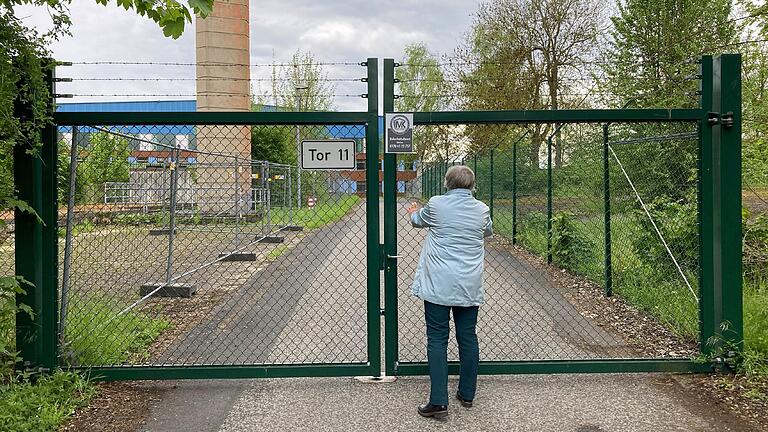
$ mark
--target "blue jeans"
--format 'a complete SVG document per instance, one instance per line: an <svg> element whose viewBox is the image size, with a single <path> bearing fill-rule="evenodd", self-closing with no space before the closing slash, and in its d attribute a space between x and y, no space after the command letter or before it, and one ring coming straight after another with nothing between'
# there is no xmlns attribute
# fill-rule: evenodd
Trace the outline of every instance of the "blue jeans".
<svg viewBox="0 0 768 432"><path fill-rule="evenodd" d="M425 301L425 317L427 329L427 355L431 385L430 402L435 405L448 405L448 373L447 350L449 331L450 312L452 311L456 330L456 334L459 350L460 370L458 391L464 399L471 400L475 397L479 356L479 350L476 329L478 310L478 306L470 307L442 306Z"/></svg>

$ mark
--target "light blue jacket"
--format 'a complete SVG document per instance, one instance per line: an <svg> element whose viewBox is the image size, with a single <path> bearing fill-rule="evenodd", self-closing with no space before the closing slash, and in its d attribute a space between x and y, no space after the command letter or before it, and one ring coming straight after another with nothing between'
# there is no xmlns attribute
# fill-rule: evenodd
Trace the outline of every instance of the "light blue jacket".
<svg viewBox="0 0 768 432"><path fill-rule="evenodd" d="M492 235L492 223L488 206L474 198L471 191L467 189L453 189L442 195L432 197L426 205L411 215L411 222L414 227L430 229L422 249L411 289L412 294L427 302L448 306L479 306L484 302L483 279L484 253L484 237Z"/></svg>

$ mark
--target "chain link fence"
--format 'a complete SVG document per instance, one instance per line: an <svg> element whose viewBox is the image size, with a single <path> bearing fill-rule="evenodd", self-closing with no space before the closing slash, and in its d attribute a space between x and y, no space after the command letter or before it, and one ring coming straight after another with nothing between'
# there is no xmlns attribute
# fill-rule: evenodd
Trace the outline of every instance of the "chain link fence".
<svg viewBox="0 0 768 432"><path fill-rule="evenodd" d="M300 139L354 138L362 156L366 127L337 125L202 125L137 125L129 126L83 126L61 130L60 160L59 185L61 202L67 204L60 223L60 330L62 362L73 366L316 364L366 362L366 234L364 165L362 171L302 171L293 163L252 160L250 148L297 148ZM296 153L285 156L281 162L296 161Z"/></svg>
<svg viewBox="0 0 768 432"><path fill-rule="evenodd" d="M450 166L462 163L476 171L476 197L490 206L495 235L486 241L485 276L486 304L480 308L478 331L482 361L630 358L690 358L698 353L699 322L698 135L695 123L636 123L609 125L589 124L511 126L496 124L480 124L449 127L450 140L427 143L435 160L424 163L417 181L421 183L420 194L407 194L402 204L444 193L443 177ZM410 295L410 286L426 231L413 229L404 217L399 226L399 299L399 362L425 362L423 304ZM446 126L416 126L414 137L437 136ZM458 360L455 342L449 353L450 360Z"/></svg>

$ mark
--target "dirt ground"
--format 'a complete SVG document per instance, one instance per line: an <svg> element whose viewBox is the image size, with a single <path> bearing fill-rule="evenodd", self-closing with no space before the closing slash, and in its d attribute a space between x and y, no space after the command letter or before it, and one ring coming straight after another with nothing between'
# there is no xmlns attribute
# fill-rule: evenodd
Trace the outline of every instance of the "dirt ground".
<svg viewBox="0 0 768 432"><path fill-rule="evenodd" d="M162 391L156 391L145 386L141 386L135 382L97 383L98 393L87 407L78 410L59 430L63 432L132 432L144 424L148 417L149 409L153 402L162 400Z"/></svg>

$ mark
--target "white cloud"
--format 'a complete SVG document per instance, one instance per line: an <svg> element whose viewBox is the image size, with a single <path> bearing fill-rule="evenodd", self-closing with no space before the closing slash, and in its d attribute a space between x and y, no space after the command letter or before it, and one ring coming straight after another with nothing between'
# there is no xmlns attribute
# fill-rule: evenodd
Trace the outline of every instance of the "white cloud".
<svg viewBox="0 0 768 432"><path fill-rule="evenodd" d="M395 2L374 2L367 0L260 0L250 2L251 62L256 65L265 63L288 60L297 49L313 52L318 60L331 62L346 61L359 62L368 57L390 57L400 60L405 44L421 41L427 43L430 49L439 54L452 52L468 29L478 0L402 0ZM194 30L191 25L179 40L167 39L153 21L117 7L113 2L105 8L91 0L75 0L71 6L73 36L56 42L50 47L56 59L70 61L125 61L194 63ZM79 81L61 84L58 92L81 94L193 94L194 88L194 66L133 66L79 65L60 69L57 75L78 78L187 78L179 81ZM25 18L25 23L43 29L48 28L50 20L44 8L27 6L17 8L17 15ZM358 66L336 66L328 68L329 76L342 78L363 76L365 70ZM367 103L361 99L338 98L336 106L342 110L364 109ZM364 83L339 83L337 93L365 93ZM269 77L269 67L252 67L252 78ZM77 100L120 100L124 97L104 97Z"/></svg>

